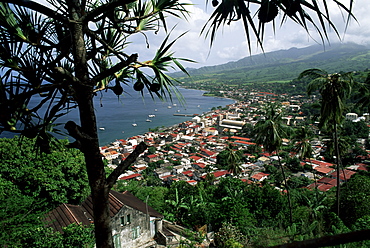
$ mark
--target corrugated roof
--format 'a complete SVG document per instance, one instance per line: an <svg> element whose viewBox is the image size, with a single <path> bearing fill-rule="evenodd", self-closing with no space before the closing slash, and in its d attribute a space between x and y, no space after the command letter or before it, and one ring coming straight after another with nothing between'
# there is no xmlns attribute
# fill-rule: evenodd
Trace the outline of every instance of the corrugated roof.
<svg viewBox="0 0 370 248"><path fill-rule="evenodd" d="M74 223L85 225L93 224L93 207L91 195L80 205L62 204L48 213L45 219L47 226L52 227L59 232L63 232L62 228ZM109 196L110 209L110 213L109 213L111 217L115 216L125 205L132 208L147 214L147 210L150 216L155 217L163 218L163 215L158 212L136 197L128 191L121 193L114 191L110 191Z"/></svg>

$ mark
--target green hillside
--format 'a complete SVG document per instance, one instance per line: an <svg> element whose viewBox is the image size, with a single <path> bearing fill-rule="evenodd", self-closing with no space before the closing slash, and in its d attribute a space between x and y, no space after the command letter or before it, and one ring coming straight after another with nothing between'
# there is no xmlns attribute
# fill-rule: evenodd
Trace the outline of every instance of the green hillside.
<svg viewBox="0 0 370 248"><path fill-rule="evenodd" d="M294 48L246 57L237 61L215 66L204 67L197 69L188 69L192 79L186 78L182 73L174 73L173 76L186 83L197 82L209 82L229 84L236 84L261 83L289 81L297 77L303 70L311 68L318 68L323 69L329 72L352 71L361 71L370 68L370 50L368 47L351 43L345 44L334 44L324 47L320 45L316 45L304 48Z"/></svg>

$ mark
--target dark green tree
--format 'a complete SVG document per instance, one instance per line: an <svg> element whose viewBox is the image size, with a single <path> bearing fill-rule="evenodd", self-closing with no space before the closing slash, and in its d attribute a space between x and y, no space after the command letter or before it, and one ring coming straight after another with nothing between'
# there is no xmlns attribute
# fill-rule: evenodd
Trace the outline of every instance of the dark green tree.
<svg viewBox="0 0 370 248"><path fill-rule="evenodd" d="M276 104L270 103L264 106L264 113L262 118L256 124L254 129L255 135L255 142L258 144L263 145L264 150L270 153L276 152L278 154L280 151L282 146L283 138L286 138L288 134L288 127L283 123L282 118L283 113L281 107ZM292 223L292 208L289 190L289 187L286 180L285 170L281 162L280 156L278 156L278 160L279 164L284 180L284 184L287 191L288 201L290 208L290 218Z"/></svg>
<svg viewBox="0 0 370 248"><path fill-rule="evenodd" d="M90 194L84 158L82 153L75 149L65 148L56 149L50 154L38 154L37 150L34 146L34 140L16 137L11 139L5 138L0 139L0 173L4 179L10 182L18 188L22 194L29 196L37 200L43 201L47 203L48 207L54 207L62 203L78 204ZM68 144L67 140L61 140L60 144Z"/></svg>
<svg viewBox="0 0 370 248"><path fill-rule="evenodd" d="M307 87L307 92L309 96L318 90L321 96L320 120L319 125L320 128L328 128L332 130L334 143L337 168L337 214L339 217L340 211L340 177L339 177L341 166L341 160L338 139L338 127L342 122L344 118L344 113L346 100L350 97L354 83L351 72L342 74L334 73L336 74L329 74L325 71L318 69L308 69L300 74L299 78L307 78L312 80Z"/></svg>
<svg viewBox="0 0 370 248"><path fill-rule="evenodd" d="M345 224L349 226L354 225L358 219L365 217L370 215L370 191L369 193L370 182L369 173L364 173L364 175L359 174L352 177L348 182L343 185L343 189L341 193L342 197L340 208L343 217L342 218Z"/></svg>
<svg viewBox="0 0 370 248"><path fill-rule="evenodd" d="M242 171L241 162L242 156L242 152L235 147L231 144L229 144L226 149L221 152L217 155L217 164L221 165L221 168L224 168L229 171L235 176L238 176Z"/></svg>

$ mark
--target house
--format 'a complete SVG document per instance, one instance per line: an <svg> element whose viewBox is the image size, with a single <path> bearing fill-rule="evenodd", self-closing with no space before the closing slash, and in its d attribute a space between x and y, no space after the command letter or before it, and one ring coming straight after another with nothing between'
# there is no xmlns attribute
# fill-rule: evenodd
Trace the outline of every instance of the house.
<svg viewBox="0 0 370 248"><path fill-rule="evenodd" d="M139 181L143 179L142 175L138 173L133 173L135 174L127 175L123 176L118 179L121 180L129 180L131 179Z"/></svg>
<svg viewBox="0 0 370 248"><path fill-rule="evenodd" d="M163 215L158 212L136 197L127 191L121 193L114 191L110 191L109 196L110 212L113 240L116 248L123 247L127 248L142 247L156 247L158 242L162 245L168 246L176 242L175 235L163 227ZM74 223L85 225L89 225L94 222L92 214L93 210L92 199L90 195L81 205L62 204L47 214L45 221L47 226L51 227L60 232L63 232L62 228Z"/></svg>
<svg viewBox="0 0 370 248"><path fill-rule="evenodd" d="M144 158L146 162L147 162L149 163L158 161L160 159L157 157L160 157L156 154L151 154L149 155L148 155Z"/></svg>
<svg viewBox="0 0 370 248"><path fill-rule="evenodd" d="M267 179L267 178L270 174L265 173L261 172L260 172L256 174L251 177L251 180L255 182L261 182L266 179Z"/></svg>

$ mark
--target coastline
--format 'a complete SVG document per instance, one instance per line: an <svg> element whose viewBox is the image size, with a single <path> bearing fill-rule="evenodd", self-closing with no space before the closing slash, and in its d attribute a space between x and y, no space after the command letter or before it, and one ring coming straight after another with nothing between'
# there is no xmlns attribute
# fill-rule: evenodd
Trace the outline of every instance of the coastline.
<svg viewBox="0 0 370 248"><path fill-rule="evenodd" d="M190 89L178 87L186 102L184 107L175 99L164 101L157 99L152 99L148 93L142 96L131 88L127 88L126 94L119 97L109 92L105 93L102 98L98 97L94 98L94 103L96 111L99 142L100 146L106 145L120 139L124 139L149 132L149 128L160 128L164 130L169 129L191 119L194 117L177 116L173 116L174 113L191 114L196 114L200 116L210 112L212 107L224 106L237 102L233 99L217 97L207 97L203 96L204 90ZM54 123L59 125L60 131L65 132L65 135L54 135L59 139L68 139L74 141L67 134L63 127L67 121L73 121L77 124L80 123L78 111L79 110L75 109L60 118ZM0 138L12 138L17 134L4 132L0 136ZM154 119L147 116L151 114L155 114ZM132 123L137 123L137 126L133 127ZM146 119L152 119L147 123Z"/></svg>
<svg viewBox="0 0 370 248"><path fill-rule="evenodd" d="M224 106L238 102L234 99L219 97L209 97L203 96L204 90L184 88L180 86L178 88L187 103L183 107L175 98L173 101L161 102L148 98L144 99L145 104L142 104L142 100L137 101L139 106L134 106L130 109L128 105L135 101L130 98L125 109L117 109L126 118L119 118L115 117L122 115L118 113L116 115L107 115L103 113L106 117L102 116L97 113L98 119L101 123L101 125L105 125L105 131L99 131L99 140L100 145L106 145L120 139L127 139L139 135L143 135L149 132L149 128L154 129L167 130L176 127L180 124L193 118L192 116L173 116L177 113L202 116L209 113L213 107ZM150 118L150 122L145 121L148 117L148 114L155 114L155 118ZM132 127L132 121L129 120L133 120L137 123L137 127ZM111 119L110 122L104 122L104 119ZM128 107L131 111L125 111ZM133 92L133 96L138 93ZM153 112L154 107L157 111ZM107 99L105 100L109 100L111 105L111 100Z"/></svg>

